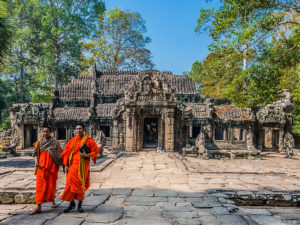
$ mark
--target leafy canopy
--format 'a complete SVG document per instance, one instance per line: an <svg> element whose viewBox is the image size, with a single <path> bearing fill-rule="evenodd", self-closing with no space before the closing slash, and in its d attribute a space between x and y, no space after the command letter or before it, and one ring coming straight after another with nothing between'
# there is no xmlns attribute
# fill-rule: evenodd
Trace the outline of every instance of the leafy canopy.
<svg viewBox="0 0 300 225"><path fill-rule="evenodd" d="M99 17L97 35L95 39L90 39L87 43L83 43L85 50L84 54L82 56L83 64L87 67L93 63L96 62L100 70L130 70L137 69L152 68L153 64L151 61L151 53L145 46L152 41L149 37L145 36L146 30L145 21L138 12L131 12L128 10L123 11L117 8L102 13Z"/></svg>
<svg viewBox="0 0 300 225"><path fill-rule="evenodd" d="M231 99L235 105L242 107L250 107L254 108L260 105L262 106L276 100L280 89L289 89L295 97L294 99L295 103L294 116L295 124L300 123L299 117L295 116L300 114L299 101L299 72L300 12L300 5L299 1L293 0L224 0L220 8L201 9L200 14L195 31L198 33L207 32L212 39L209 49L211 52L204 60L195 62L189 74L193 78L202 85L201 92L205 95L210 95L216 97L225 97Z"/></svg>

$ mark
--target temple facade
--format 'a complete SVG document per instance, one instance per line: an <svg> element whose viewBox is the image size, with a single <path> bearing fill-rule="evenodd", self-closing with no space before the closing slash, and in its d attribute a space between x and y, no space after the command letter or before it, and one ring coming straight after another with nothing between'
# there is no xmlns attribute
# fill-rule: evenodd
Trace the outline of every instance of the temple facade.
<svg viewBox="0 0 300 225"><path fill-rule="evenodd" d="M112 71L100 72L94 67L93 74L89 76L81 76L73 80L62 88L53 93L51 104L15 104L10 110L10 114L13 133L17 134L20 138L18 149L30 148L33 142L37 139L43 125L50 125L53 129L54 136L59 140L66 141L73 137L75 125L82 122L87 128L87 134L98 140L100 129L105 133L107 148L113 151L140 151L159 148L168 151L182 151L198 144L206 151L284 151L284 139L286 134L291 133L292 123L291 112L293 108L292 98L287 91L282 91L282 99L264 107L253 110L246 108L239 108L234 106L226 99L203 98L197 90L194 81L186 75L174 75L170 72L161 72L156 70L138 71Z"/></svg>

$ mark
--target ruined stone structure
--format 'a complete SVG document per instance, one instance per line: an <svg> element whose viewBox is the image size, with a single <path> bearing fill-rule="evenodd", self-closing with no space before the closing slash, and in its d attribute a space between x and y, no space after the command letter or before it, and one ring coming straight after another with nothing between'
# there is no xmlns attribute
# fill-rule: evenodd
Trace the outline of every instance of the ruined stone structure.
<svg viewBox="0 0 300 225"><path fill-rule="evenodd" d="M101 129L106 137L106 146L113 151L140 151L159 148L168 151L175 151L182 152L183 147L196 145L203 154L215 151L255 151L259 150L284 151L283 144L284 135L292 130L291 111L293 106L291 97L286 91L284 98L255 112L248 108L242 109L231 105L229 100L224 99L202 98L196 89L194 81L186 75L174 75L170 72L163 72L152 70L139 72L135 71L116 71L99 72L94 68L93 74L89 76L82 76L73 80L67 85L53 93L52 104L16 104L10 110L12 129L17 132L21 138L19 149L31 146L44 123L53 126L55 137L60 140L68 140L73 137L75 124L82 123L86 124L88 134L97 139L97 135ZM197 143L194 142L199 134Z"/></svg>

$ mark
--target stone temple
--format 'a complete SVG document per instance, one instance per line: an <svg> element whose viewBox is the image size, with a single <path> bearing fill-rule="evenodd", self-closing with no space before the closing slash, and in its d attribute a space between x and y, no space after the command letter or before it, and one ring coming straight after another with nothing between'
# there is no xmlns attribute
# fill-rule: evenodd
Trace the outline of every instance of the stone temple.
<svg viewBox="0 0 300 225"><path fill-rule="evenodd" d="M233 106L228 99L202 98L193 80L186 75L174 75L170 72L161 72L156 70L138 71L113 71L99 72L94 65L93 74L89 76L81 76L73 80L68 84L53 93L51 104L15 104L10 110L12 132L19 137L18 149L23 149L31 146L37 139L42 127L46 124L52 126L55 138L65 142L74 136L74 128L77 123L83 123L87 129L87 134L98 140L100 129L104 132L106 139L106 148L112 151L141 151L151 149L162 149L168 151L187 152L197 150L202 154L213 152L236 152L285 151L284 144L285 136L291 133L292 123L291 113L293 108L292 97L287 91L282 90L282 99L266 106L253 110L247 108L243 109Z"/></svg>

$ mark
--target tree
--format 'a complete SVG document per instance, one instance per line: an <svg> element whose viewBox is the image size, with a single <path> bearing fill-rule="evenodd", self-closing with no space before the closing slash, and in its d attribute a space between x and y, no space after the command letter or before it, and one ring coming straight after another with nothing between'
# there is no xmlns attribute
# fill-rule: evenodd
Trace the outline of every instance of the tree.
<svg viewBox="0 0 300 225"><path fill-rule="evenodd" d="M80 40L91 37L93 33L96 24L97 16L105 10L104 3L100 0L60 0L56 1L50 0L41 0L36 3L38 18L40 18L32 23L33 30L38 32L38 40L40 40L37 51L41 51L37 59L37 65L36 76L39 81L43 82L49 86L54 83L56 89L67 82L71 79L79 75L81 69L80 66L80 61L81 49Z"/></svg>
<svg viewBox="0 0 300 225"><path fill-rule="evenodd" d="M0 61L2 61L2 59L4 56L4 55L8 48L10 42L9 41L12 35L12 28L7 17L6 8L6 6L4 0L0 0Z"/></svg>
<svg viewBox="0 0 300 225"><path fill-rule="evenodd" d="M9 115L9 111L8 109L12 104L14 102L18 99L18 97L11 86L11 82L7 81L4 81L0 79L0 130L4 129L8 129L10 125Z"/></svg>
<svg viewBox="0 0 300 225"><path fill-rule="evenodd" d="M7 8L7 10L11 23L14 28L14 35L10 42L10 47L9 47L6 55L3 60L3 63L0 67L0 73L2 77L14 82L13 83L14 91L19 93L19 98L18 102L24 103L26 101L24 96L29 93L24 93L24 85L31 83L27 78L31 77L29 66L33 64L32 58L29 51L30 47L31 31L28 25L30 23L32 12L32 3L28 0L21 0L17 1L12 1Z"/></svg>
<svg viewBox="0 0 300 225"><path fill-rule="evenodd" d="M100 0L60 0L56 1L50 0L12 0L7 10L15 30L15 35L11 42L11 46L5 59L0 72L3 77L14 81L15 90L19 92L19 102L26 102L25 95L29 101L32 94L35 102L40 101L49 100L53 89L64 84L74 77L78 76L81 70L80 61L80 53L81 49L80 40L91 36L95 27L95 22L98 14L104 11L104 3ZM24 91L25 84L28 88Z"/></svg>
<svg viewBox="0 0 300 225"><path fill-rule="evenodd" d="M214 53L225 52L229 55L225 57L230 59L228 63L220 64L220 67L210 67L209 72L213 74L219 74L210 85L221 86L222 90L219 97L226 97L231 99L235 105L242 107L253 107L262 106L278 99L278 90L288 88L294 95L299 78L299 75L295 75L299 69L299 57L300 25L299 21L300 13L299 1L291 0L224 0L222 6L218 9L201 9L200 16L196 29L196 33L207 32L213 40L208 49ZM192 70L190 73L193 77L197 77L203 82L203 74L208 71L207 67L208 63L206 58L202 63L202 69L196 73ZM234 68L226 70L227 66L234 64L239 61L240 69ZM228 49L242 54L235 54L227 53ZM219 71L225 71L223 74Z"/></svg>
<svg viewBox="0 0 300 225"><path fill-rule="evenodd" d="M111 9L100 15L99 19L97 35L96 39L90 39L87 43L83 43L85 50L84 54L82 56L83 60L83 64L87 67L95 62L96 62L100 70L129 70L141 68L152 68L153 64L151 61L151 52L145 47L151 41L149 37L145 36L146 28L144 20L138 12L130 12L129 10L123 11L119 9Z"/></svg>

